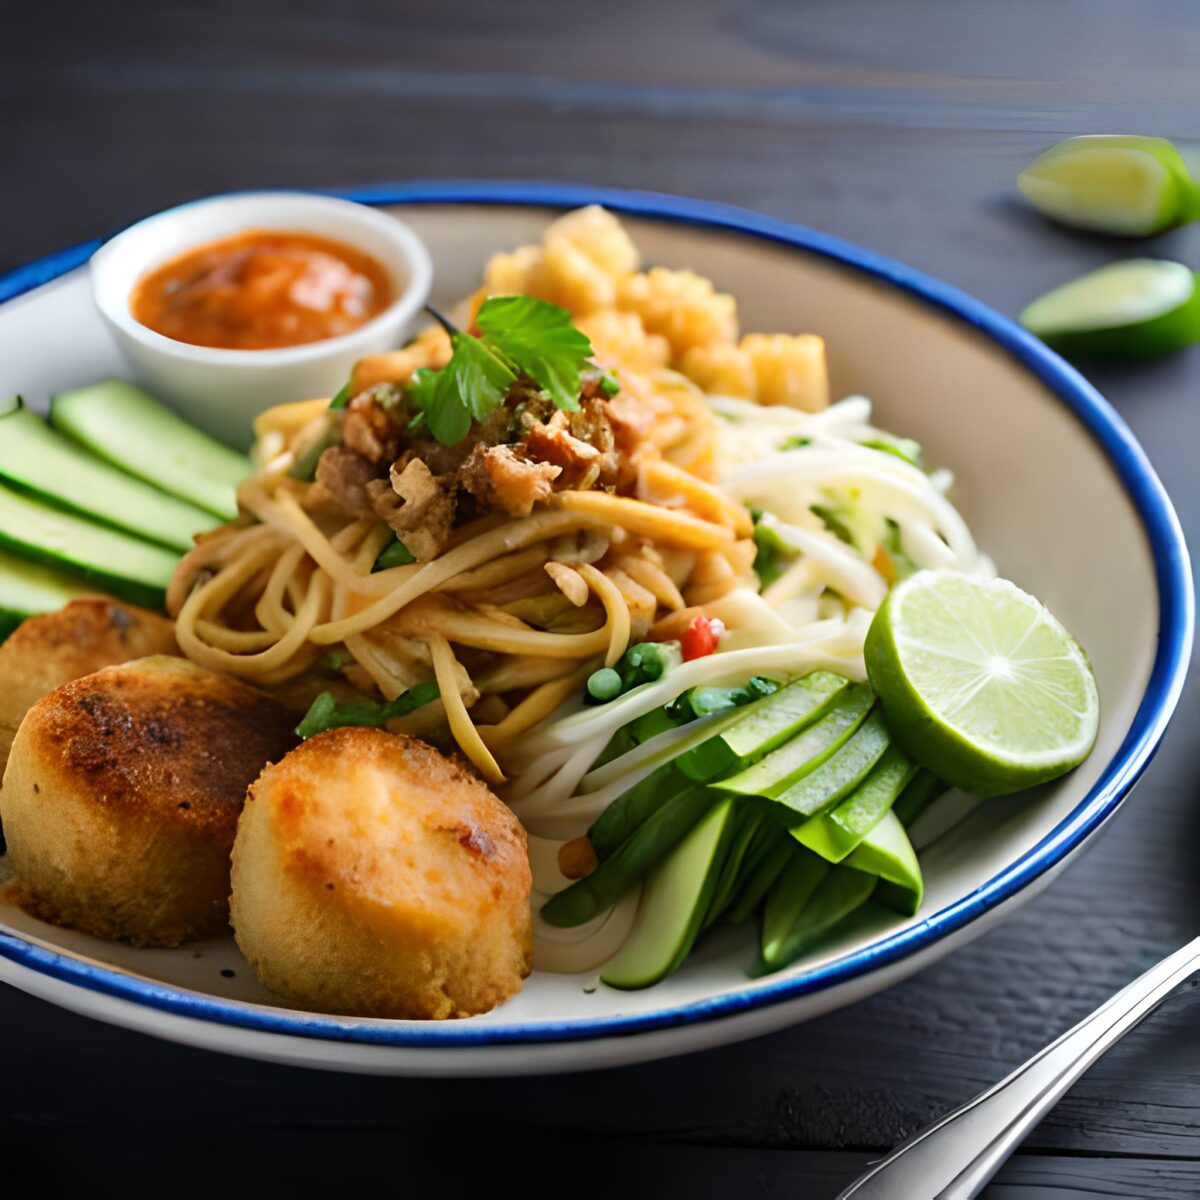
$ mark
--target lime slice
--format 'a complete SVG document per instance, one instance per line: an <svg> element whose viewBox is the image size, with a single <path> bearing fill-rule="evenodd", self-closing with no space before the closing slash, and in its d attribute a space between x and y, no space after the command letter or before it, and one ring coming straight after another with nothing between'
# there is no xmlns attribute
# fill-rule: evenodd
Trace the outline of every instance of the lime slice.
<svg viewBox="0 0 1200 1200"><path fill-rule="evenodd" d="M1055 349L1071 357L1105 357L1146 358L1174 351L1200 340L1200 291L1194 271L1176 262L1148 259L1134 259L1104 267L1052 290L1030 304L1019 316L1022 324Z"/></svg>
<svg viewBox="0 0 1200 1200"><path fill-rule="evenodd" d="M869 678L882 705L893 735L907 754L941 779L978 795L1001 795L1048 781L1079 765L1090 751L1097 733L1099 704L1095 680L1081 647L1039 601L1005 580L983 581L944 571L923 571L894 587L875 617L866 638L865 655Z"/></svg>
<svg viewBox="0 0 1200 1200"><path fill-rule="evenodd" d="M1053 219L1070 226L1126 236L1144 236L1165 231L1200 216L1200 186L1179 150L1164 138L1136 136L1096 135L1066 139L1045 151L1018 176L1018 187L1035 208Z"/></svg>

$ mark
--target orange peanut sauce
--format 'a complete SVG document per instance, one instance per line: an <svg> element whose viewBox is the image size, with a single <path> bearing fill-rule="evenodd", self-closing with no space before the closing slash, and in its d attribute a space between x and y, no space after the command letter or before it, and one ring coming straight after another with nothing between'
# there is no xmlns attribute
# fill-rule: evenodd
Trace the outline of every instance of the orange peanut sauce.
<svg viewBox="0 0 1200 1200"><path fill-rule="evenodd" d="M301 345L349 333L377 315L394 299L388 273L378 261L352 246L322 237L299 232L254 230L204 243L152 270L138 281L130 296L130 313L139 323L174 340L199 346L239 350L270 349Z"/></svg>

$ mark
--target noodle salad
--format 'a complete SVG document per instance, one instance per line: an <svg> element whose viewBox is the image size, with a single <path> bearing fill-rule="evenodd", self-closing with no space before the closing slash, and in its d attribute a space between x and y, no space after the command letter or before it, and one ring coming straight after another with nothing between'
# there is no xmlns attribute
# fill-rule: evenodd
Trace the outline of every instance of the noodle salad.
<svg viewBox="0 0 1200 1200"><path fill-rule="evenodd" d="M871 906L911 918L922 909L925 881L909 830L948 787L986 798L1053 780L1085 759L1098 732L1098 692L1083 650L1037 599L997 576L950 498L952 475L926 464L918 443L876 426L866 397L830 400L823 339L813 334L740 332L735 299L690 270L644 266L625 228L606 210L591 206L554 220L540 242L492 257L478 291L430 321L405 347L360 359L337 395L279 405L259 415L252 461L211 440L136 386L113 380L54 397L49 424L17 401L1 412L0 518L0 617L18 626L0 650L8 690L0 716L0 748L7 756L0 806L17 901L35 916L101 937L165 947L228 933L267 989L311 1011L409 1019L476 1016L515 996L534 967L630 990L667 979L717 926L753 928L755 973L787 968ZM208 336L224 327L220 304L276 337L290 329L288 277L307 277L308 251L266 236L244 293L219 270L195 297ZM110 594L81 596L75 570ZM250 254L220 242L195 254ZM347 303L362 290L343 263Z"/></svg>
<svg viewBox="0 0 1200 1200"><path fill-rule="evenodd" d="M536 245L492 259L479 293L398 352L361 361L333 411L323 402L283 406L258 421L258 472L238 493L244 518L205 537L177 570L169 598L180 646L197 663L265 686L320 689L311 726L336 725L359 695L382 697L380 725L456 747L509 804L528 831L535 910L594 862L586 834L603 812L723 717L707 714L606 755L621 733L693 689L732 688L761 677L777 685L824 670L852 682L866 679L862 645L872 617L897 579L925 567L987 578L994 572L948 497L951 475L923 469L919 447L873 426L869 400L855 396L829 405L822 342L812 335L737 335L735 301L690 271L637 271L638 254L615 217L591 207L560 218ZM535 965L557 971L590 971L614 955L633 925L640 890L635 884L593 918L566 929L535 919ZM530 314L583 344L570 395L554 404L536 368L502 352L523 336L489 313L495 297L531 297ZM451 436L437 436L451 416L423 404L423 391L446 402L446 380L470 337L507 367L494 408L472 410L468 395ZM659 647L650 673L619 669L638 648Z"/></svg>

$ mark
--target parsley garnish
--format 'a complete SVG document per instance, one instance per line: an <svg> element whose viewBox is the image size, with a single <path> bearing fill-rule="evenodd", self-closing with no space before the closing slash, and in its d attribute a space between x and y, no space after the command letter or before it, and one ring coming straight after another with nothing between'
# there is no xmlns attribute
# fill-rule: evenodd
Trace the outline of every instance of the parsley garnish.
<svg viewBox="0 0 1200 1200"><path fill-rule="evenodd" d="M450 362L442 371L418 370L410 386L410 396L434 437L444 444L453 444L465 438L473 421L480 421L502 404L511 386L523 375L539 387L558 408L573 412L579 408L580 375L592 352L590 340L572 325L569 312L557 306L528 296L500 296L487 299L476 314L480 337L456 329L442 321L450 335L453 351Z"/></svg>

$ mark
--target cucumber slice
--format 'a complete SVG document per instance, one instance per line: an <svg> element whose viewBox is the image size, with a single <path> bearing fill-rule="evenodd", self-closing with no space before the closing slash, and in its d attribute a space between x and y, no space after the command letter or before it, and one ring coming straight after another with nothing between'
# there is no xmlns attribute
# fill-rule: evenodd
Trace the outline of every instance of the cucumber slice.
<svg viewBox="0 0 1200 1200"><path fill-rule="evenodd" d="M646 880L633 927L625 943L600 973L602 982L620 990L650 987L675 971L690 951L709 907L733 826L733 801L727 799L715 806Z"/></svg>
<svg viewBox="0 0 1200 1200"><path fill-rule="evenodd" d="M916 853L898 817L893 811L888 813L847 858L846 865L878 876L880 881L875 894L875 899L907 916L915 915L923 901L923 877Z"/></svg>
<svg viewBox="0 0 1200 1200"><path fill-rule="evenodd" d="M236 488L251 472L250 460L192 427L140 388L123 381L110 380L56 396L51 403L51 424L107 461L173 495L188 501L225 520L231 520L237 515Z"/></svg>
<svg viewBox="0 0 1200 1200"><path fill-rule="evenodd" d="M831 931L835 925L868 900L876 887L877 881L874 876L847 866L830 866L821 859L805 852L810 865L795 870L807 872L806 881L818 872L812 861L821 864L827 872L806 897L798 885L794 891L802 903L787 910L780 901L780 910L771 925L771 937L767 936L767 921L764 917L764 935L762 945L762 967L767 971L777 970L787 966ZM785 883L786 876L780 879L777 888ZM772 903L773 896L768 898L768 912ZM793 916L789 925L787 920L789 913Z"/></svg>
<svg viewBox="0 0 1200 1200"><path fill-rule="evenodd" d="M573 927L583 923L610 907L635 883L651 871L695 826L713 805L715 798L707 788L696 786L673 797L656 810L640 827L591 873L550 898L541 910L541 916L549 924L561 927Z"/></svg>
<svg viewBox="0 0 1200 1200"><path fill-rule="evenodd" d="M109 529L48 506L0 486L0 546L6 546L22 554L56 564L92 580L106 592L145 606L162 608L165 598L165 591L179 558L177 554L116 530Z"/></svg>
<svg viewBox="0 0 1200 1200"><path fill-rule="evenodd" d="M698 781L707 781L735 767L746 767L824 715L847 690L848 680L828 672L817 671L753 704L721 734L708 739L676 760L678 768L687 776Z"/></svg>
<svg viewBox="0 0 1200 1200"><path fill-rule="evenodd" d="M730 727L756 714L759 706L770 705L779 693L774 693L740 711L736 709L725 710L689 724L696 726L670 748L675 756L660 766L608 805L588 830L588 836L598 857L602 860L611 853L664 802L696 782L708 782L728 766L731 747L724 737ZM794 719L796 706L794 702L790 708L775 710L775 736L787 736L779 733L784 713L789 721ZM756 727L762 732L766 723L756 722ZM635 722L623 728L633 729Z"/></svg>
<svg viewBox="0 0 1200 1200"><path fill-rule="evenodd" d="M772 830L775 835L747 865L743 881L729 908L729 919L732 924L741 924L757 909L779 876L794 856L796 848L795 842L784 829Z"/></svg>
<svg viewBox="0 0 1200 1200"><path fill-rule="evenodd" d="M1126 236L1145 236L1165 231L1200 215L1200 189L1181 153L1166 138L1093 134L1064 140L1045 151L1018 176L1018 187L1035 208L1053 219L1070 226Z"/></svg>
<svg viewBox="0 0 1200 1200"><path fill-rule="evenodd" d="M849 795L829 811L813 818L793 830L796 840L834 864L843 861L864 839L890 809L899 795L916 773L918 767L897 748L891 745L882 755L866 777Z"/></svg>
<svg viewBox="0 0 1200 1200"><path fill-rule="evenodd" d="M55 611L74 598L87 592L88 588L43 564L19 557L0 549L0 641L27 617Z"/></svg>
<svg viewBox="0 0 1200 1200"><path fill-rule="evenodd" d="M1070 357L1147 358L1167 353L1200 341L1200 288L1194 271L1180 263L1149 259L1134 259L1107 266L1053 289L1028 305L1019 316L1022 324L1053 348Z"/></svg>
<svg viewBox="0 0 1200 1200"><path fill-rule="evenodd" d="M656 811L671 799L691 786L689 780L676 770L674 762L669 762L657 768L617 798L602 811L586 832L598 859L602 862L615 851Z"/></svg>
<svg viewBox="0 0 1200 1200"><path fill-rule="evenodd" d="M766 815L761 808L750 801L742 800L737 804L733 820L733 832L729 851L725 857L709 908L701 927L706 930L722 916L734 898L752 847L760 833Z"/></svg>
<svg viewBox="0 0 1200 1200"><path fill-rule="evenodd" d="M780 873L767 896L763 914L760 948L764 962L774 961L779 955L794 925L831 869L828 863L805 850L793 851L784 868Z"/></svg>
<svg viewBox="0 0 1200 1200"><path fill-rule="evenodd" d="M802 822L821 813L851 793L868 774L888 748L890 739L881 711L876 707L847 741L822 764L780 795L777 802L791 811L787 815Z"/></svg>
<svg viewBox="0 0 1200 1200"><path fill-rule="evenodd" d="M801 778L816 769L848 739L863 721L875 700L869 685L857 684L846 689L826 715L751 767L714 785L721 790L776 799L790 788Z"/></svg>
<svg viewBox="0 0 1200 1200"><path fill-rule="evenodd" d="M11 409L0 417L0 478L17 489L36 495L55 505L181 551L192 548L194 535L219 523L213 515L118 470L50 428L18 398Z"/></svg>

